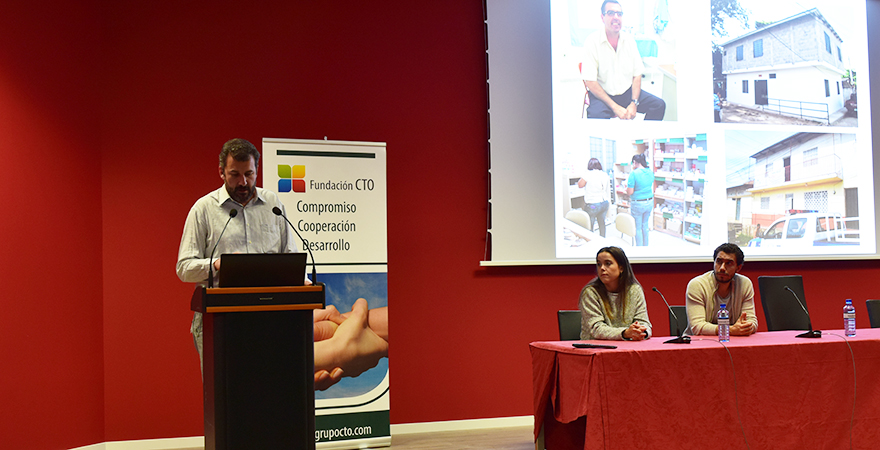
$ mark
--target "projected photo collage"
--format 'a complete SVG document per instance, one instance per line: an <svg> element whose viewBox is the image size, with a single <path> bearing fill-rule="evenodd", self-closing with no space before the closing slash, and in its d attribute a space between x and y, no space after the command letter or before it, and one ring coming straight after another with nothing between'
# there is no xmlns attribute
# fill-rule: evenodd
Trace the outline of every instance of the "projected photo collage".
<svg viewBox="0 0 880 450"><path fill-rule="evenodd" d="M868 100L867 37L864 2L717 0L551 0L552 81L556 258L591 259L602 246L622 246L635 262L703 259L723 242L741 245L749 258L768 259L871 255L876 254L872 146Z"/></svg>

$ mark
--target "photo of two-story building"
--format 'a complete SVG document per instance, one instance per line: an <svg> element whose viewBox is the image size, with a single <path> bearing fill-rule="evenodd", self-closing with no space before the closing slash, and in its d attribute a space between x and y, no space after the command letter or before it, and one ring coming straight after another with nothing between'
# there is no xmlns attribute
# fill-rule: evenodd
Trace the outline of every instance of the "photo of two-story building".
<svg viewBox="0 0 880 450"><path fill-rule="evenodd" d="M843 38L817 8L813 8L770 23L755 20L756 29L716 44L714 92L723 99L727 113L722 112L722 122L757 123L772 121L774 116L797 119L795 124L814 125L857 126L857 120L840 120L854 112L847 109L846 100L855 101L855 85ZM838 24L844 28L852 24Z"/></svg>
<svg viewBox="0 0 880 450"><path fill-rule="evenodd" d="M802 132L786 133L767 131L727 131L727 138L730 170L727 175L727 209L729 237L732 242L753 247L805 247L855 245L859 244L859 169L864 163L858 159L855 133L818 133Z"/></svg>

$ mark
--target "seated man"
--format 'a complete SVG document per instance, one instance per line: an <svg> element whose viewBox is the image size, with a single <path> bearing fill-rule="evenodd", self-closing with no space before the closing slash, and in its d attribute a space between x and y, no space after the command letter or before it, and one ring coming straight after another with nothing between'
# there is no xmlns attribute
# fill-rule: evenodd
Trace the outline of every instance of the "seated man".
<svg viewBox="0 0 880 450"><path fill-rule="evenodd" d="M725 243L714 250L714 269L692 279L687 285L686 298L687 314L691 333L695 335L717 335L717 315L721 302L726 304L732 321L737 318L736 322L730 324L730 336L747 336L757 331L757 318L755 314L753 283L746 277L737 273L742 269L744 262L743 252L736 244Z"/></svg>
<svg viewBox="0 0 880 450"><path fill-rule="evenodd" d="M662 120L665 114L666 105L663 100L647 92L641 90L641 79L644 72L644 67L634 38L630 35L621 32L623 12L618 0L605 0L601 6L604 28L588 37L584 44L585 56L582 68L582 75L589 90L590 104L587 110L588 118L603 118L607 119L615 117L626 120L634 119L637 113L645 113L645 120Z"/></svg>

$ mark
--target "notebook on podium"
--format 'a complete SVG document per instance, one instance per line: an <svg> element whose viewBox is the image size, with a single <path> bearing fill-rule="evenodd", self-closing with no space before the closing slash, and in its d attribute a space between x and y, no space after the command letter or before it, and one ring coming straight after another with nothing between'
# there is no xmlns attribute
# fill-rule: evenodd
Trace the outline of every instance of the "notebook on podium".
<svg viewBox="0 0 880 450"><path fill-rule="evenodd" d="M224 288L231 287L291 286L303 286L305 277L307 253L257 254L234 253L221 255L221 268L219 272L219 286Z"/></svg>

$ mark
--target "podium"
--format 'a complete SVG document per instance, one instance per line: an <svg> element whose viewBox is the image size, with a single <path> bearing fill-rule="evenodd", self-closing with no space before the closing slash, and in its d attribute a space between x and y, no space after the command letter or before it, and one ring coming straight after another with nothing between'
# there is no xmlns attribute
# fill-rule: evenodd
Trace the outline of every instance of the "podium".
<svg viewBox="0 0 880 450"><path fill-rule="evenodd" d="M312 286L251 287L239 288L213 288L197 287L192 298L191 309L203 313L203 365L205 450L268 449L315 450L313 310L325 307L325 292L323 284Z"/></svg>

